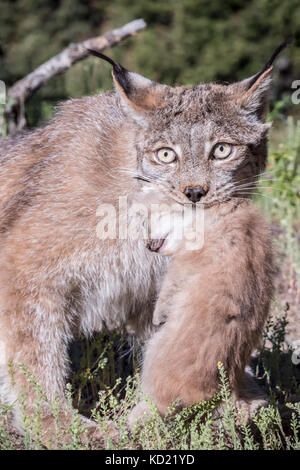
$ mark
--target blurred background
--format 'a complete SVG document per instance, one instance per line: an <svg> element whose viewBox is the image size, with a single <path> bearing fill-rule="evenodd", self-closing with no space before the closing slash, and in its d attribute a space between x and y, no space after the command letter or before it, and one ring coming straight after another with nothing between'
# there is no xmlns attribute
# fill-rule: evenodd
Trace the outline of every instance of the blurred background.
<svg viewBox="0 0 300 470"><path fill-rule="evenodd" d="M129 69L143 74L153 80L173 85L178 84L189 85L210 81L229 82L247 77L258 71L277 45L291 33L295 35L294 43L278 58L274 79L272 102L285 99L285 94L290 94L292 81L300 77L300 4L298 0L88 0L0 0L0 79L10 86L73 42L78 42L122 25L137 18L143 18L147 24L146 30L122 42L117 47L105 51ZM112 87L110 67L93 58L88 58L72 67L65 73L52 79L26 102L26 118L29 126L35 126L51 117L54 104L69 97L78 97ZM291 100L287 99L280 106L289 105Z"/></svg>

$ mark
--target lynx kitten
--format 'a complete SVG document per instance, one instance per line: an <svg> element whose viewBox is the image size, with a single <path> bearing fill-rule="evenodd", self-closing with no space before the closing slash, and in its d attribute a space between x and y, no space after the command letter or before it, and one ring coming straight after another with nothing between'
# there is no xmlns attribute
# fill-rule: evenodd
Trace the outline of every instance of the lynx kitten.
<svg viewBox="0 0 300 470"><path fill-rule="evenodd" d="M144 360L142 379L142 388L144 393L152 397L160 413L164 415L171 404L177 400L184 407L212 397L219 388L218 361L223 364L236 400L244 405L248 415L256 405L261 404L261 399L252 397L249 388L250 379L245 374L245 366L249 363L251 352L257 347L262 336L262 331L268 312L273 290L273 270L271 240L269 228L257 210L249 202L237 199L205 210L204 241L202 248L195 250L187 250L185 239L180 243L177 249L173 246L175 253L161 290L154 314L154 324L164 323L148 342ZM133 424L136 418L147 412L147 404L143 401L132 412L130 423ZM157 241L149 245L161 251L165 242L158 248Z"/></svg>

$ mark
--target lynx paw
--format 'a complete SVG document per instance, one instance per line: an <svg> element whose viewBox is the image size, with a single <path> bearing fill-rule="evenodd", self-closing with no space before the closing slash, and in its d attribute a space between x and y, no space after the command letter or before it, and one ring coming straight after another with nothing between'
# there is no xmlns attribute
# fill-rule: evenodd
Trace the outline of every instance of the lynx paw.
<svg viewBox="0 0 300 470"><path fill-rule="evenodd" d="M116 440L118 437L118 433L117 429L114 424L110 421L106 423L104 427L100 428L100 426L95 422L82 416L81 417L84 422L86 430L85 443L86 444L92 447L96 446L104 447L107 439Z"/></svg>
<svg viewBox="0 0 300 470"><path fill-rule="evenodd" d="M141 401L143 402L138 403L132 410L129 416L128 421L128 425L131 430L133 429L136 424L145 422L149 417L150 413L150 410L147 403L145 401Z"/></svg>
<svg viewBox="0 0 300 470"><path fill-rule="evenodd" d="M252 420L260 408L265 407L269 404L268 403L264 398L260 397L259 398L251 399L247 400L239 399L235 402L236 406L236 407L241 413L241 414L246 421L248 421Z"/></svg>

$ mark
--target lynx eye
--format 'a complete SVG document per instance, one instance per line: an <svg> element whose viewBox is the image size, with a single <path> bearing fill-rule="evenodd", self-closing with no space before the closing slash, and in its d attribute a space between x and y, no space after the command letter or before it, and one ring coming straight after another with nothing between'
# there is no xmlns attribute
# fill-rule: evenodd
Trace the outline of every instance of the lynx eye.
<svg viewBox="0 0 300 470"><path fill-rule="evenodd" d="M216 145L213 152L213 156L217 159L223 159L227 158L230 154L232 150L232 146L230 144L224 143L220 143Z"/></svg>
<svg viewBox="0 0 300 470"><path fill-rule="evenodd" d="M176 154L172 149L168 148L162 148L157 151L157 157L160 162L165 163L170 163L174 162L176 158Z"/></svg>

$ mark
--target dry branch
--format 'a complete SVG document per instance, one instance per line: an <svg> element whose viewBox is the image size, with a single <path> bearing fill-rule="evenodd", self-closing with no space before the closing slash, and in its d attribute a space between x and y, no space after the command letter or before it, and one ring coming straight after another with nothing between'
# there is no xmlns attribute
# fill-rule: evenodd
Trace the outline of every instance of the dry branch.
<svg viewBox="0 0 300 470"><path fill-rule="evenodd" d="M29 96L54 76L63 72L79 61L84 59L89 55L87 49L94 49L98 51L102 51L106 48L114 46L127 37L135 34L146 27L146 25L143 19L137 19L117 29L112 30L99 37L92 38L76 44L71 44L58 54L41 65L35 70L14 84L8 91L8 103L6 112L9 119L9 133L13 133L20 130L26 125L24 113L24 103Z"/></svg>

